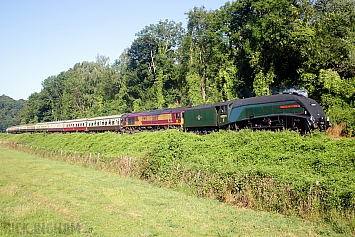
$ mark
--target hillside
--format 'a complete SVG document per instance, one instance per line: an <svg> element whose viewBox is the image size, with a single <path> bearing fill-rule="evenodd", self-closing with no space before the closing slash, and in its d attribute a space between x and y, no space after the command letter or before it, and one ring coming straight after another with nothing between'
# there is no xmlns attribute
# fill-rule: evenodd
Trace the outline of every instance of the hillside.
<svg viewBox="0 0 355 237"><path fill-rule="evenodd" d="M8 96L4 95L0 96L0 132L4 132L5 131L7 127L20 124L20 120L21 120L19 116L20 111L24 108L25 101L21 99L22 100L15 100Z"/></svg>

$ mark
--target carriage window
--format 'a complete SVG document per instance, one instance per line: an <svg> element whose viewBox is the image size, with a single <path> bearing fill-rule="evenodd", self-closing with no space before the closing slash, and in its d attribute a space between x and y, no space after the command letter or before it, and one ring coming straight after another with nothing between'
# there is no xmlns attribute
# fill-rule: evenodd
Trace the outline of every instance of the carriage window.
<svg viewBox="0 0 355 237"><path fill-rule="evenodd" d="M176 113L176 115L175 115L177 119L180 119L180 113Z"/></svg>

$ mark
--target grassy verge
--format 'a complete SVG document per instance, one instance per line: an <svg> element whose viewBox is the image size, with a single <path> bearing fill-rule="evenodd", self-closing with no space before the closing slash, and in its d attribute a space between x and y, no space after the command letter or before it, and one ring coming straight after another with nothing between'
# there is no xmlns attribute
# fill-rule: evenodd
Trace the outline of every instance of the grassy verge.
<svg viewBox="0 0 355 237"><path fill-rule="evenodd" d="M276 214L271 214L246 210L240 210L216 201L196 198L169 189L152 186L140 180L119 177L109 172L104 172L72 165L63 162L45 159L0 147L0 236L31 236L35 235L46 236L189 236L300 236L337 235L330 227L305 221L294 217L286 218Z"/></svg>
<svg viewBox="0 0 355 237"><path fill-rule="evenodd" d="M69 134L63 135L27 134L12 136L3 135L3 140L7 140L14 148L29 150L37 154L45 155L100 168L113 170L118 173L160 183L197 196L212 198L238 206L290 215L295 215L315 221L326 220L338 233L345 234L355 230L355 140L350 138L335 139L318 133L303 137L296 133L287 131L279 133L242 131L237 133L226 131L203 136L175 131L167 131L156 133L143 133L132 135L119 135L111 133L97 134Z"/></svg>

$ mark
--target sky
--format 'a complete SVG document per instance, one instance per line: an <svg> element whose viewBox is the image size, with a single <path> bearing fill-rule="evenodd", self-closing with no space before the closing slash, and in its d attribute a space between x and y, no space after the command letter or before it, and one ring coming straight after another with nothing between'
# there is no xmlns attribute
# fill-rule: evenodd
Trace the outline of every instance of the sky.
<svg viewBox="0 0 355 237"><path fill-rule="evenodd" d="M225 4L229 0L122 0L8 0L0 0L0 95L4 94L16 100L27 99L32 93L41 91L43 81L50 76L59 74L72 68L77 62L96 61L96 55L103 55L110 58L110 63L114 62L126 48L130 47L137 33L150 24L156 24L160 21L168 20L183 23L183 27L186 28L187 20L185 13L194 8L203 6L208 10L216 10Z"/></svg>

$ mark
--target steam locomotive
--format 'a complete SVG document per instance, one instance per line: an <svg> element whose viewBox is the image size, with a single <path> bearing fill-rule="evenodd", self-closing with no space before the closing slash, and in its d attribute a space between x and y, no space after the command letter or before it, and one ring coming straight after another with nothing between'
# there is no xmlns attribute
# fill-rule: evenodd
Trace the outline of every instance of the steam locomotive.
<svg viewBox="0 0 355 237"><path fill-rule="evenodd" d="M154 131L166 129L178 129L182 131L192 131L201 134L227 129L240 130L238 129L248 128L256 130L282 130L284 129L297 130L302 133L306 133L312 130L316 130L325 131L329 126L329 119L325 115L319 104L314 100L298 94L279 94L275 95L248 98L192 107L186 107L155 110L117 115L69 120L20 125L11 127L6 130L7 133L42 132L52 133L55 132L67 133L74 132L95 132L110 131L124 133L134 133L140 131Z"/></svg>

